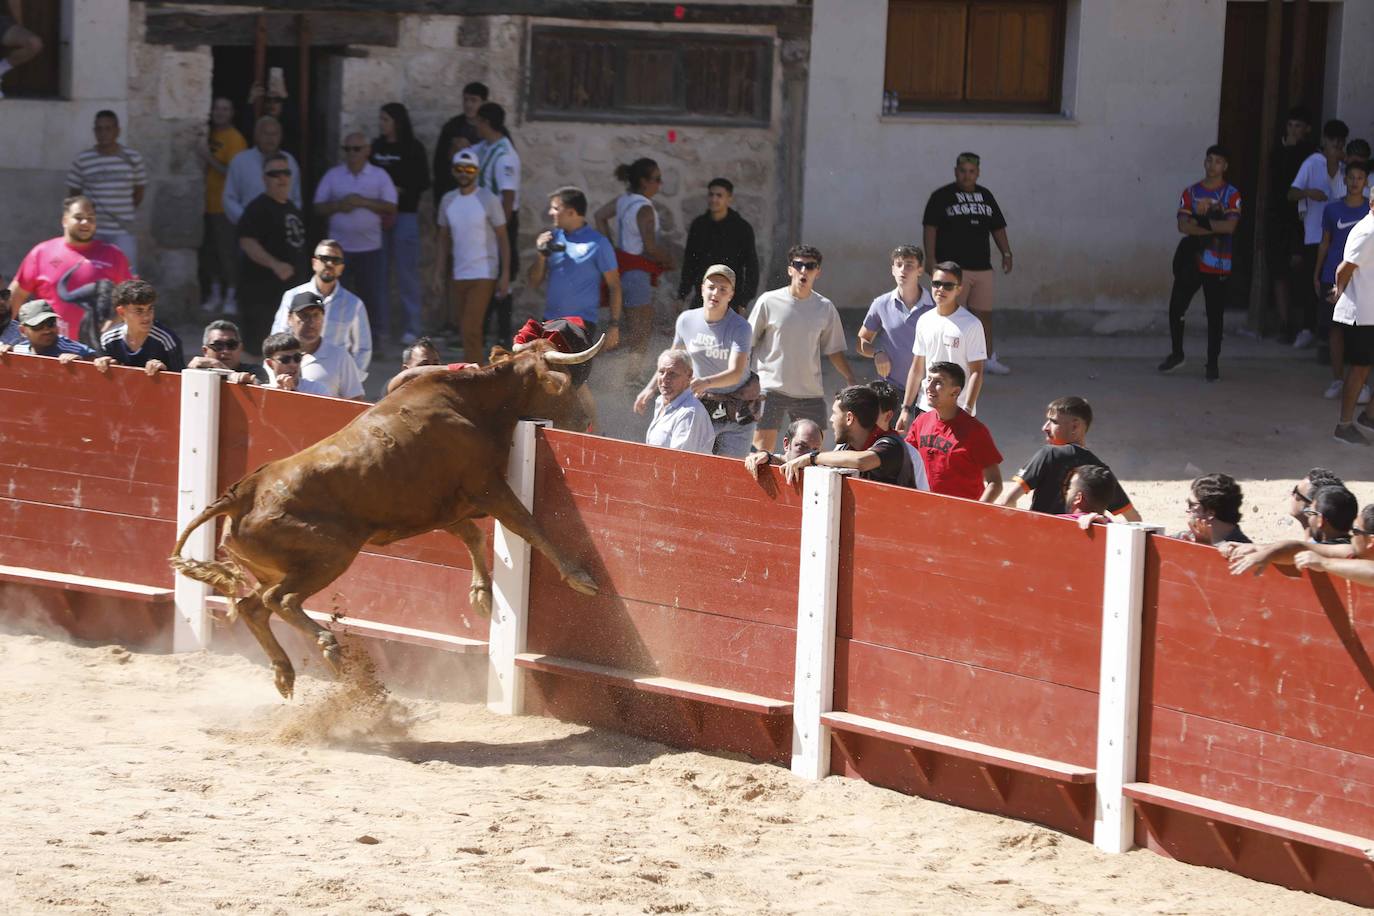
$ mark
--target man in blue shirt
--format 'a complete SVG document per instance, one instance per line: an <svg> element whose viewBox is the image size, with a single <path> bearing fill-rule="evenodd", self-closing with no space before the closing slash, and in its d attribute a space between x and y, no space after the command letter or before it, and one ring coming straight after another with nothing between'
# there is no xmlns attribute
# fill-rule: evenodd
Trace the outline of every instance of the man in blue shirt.
<svg viewBox="0 0 1374 916"><path fill-rule="evenodd" d="M0 355L10 350L19 354L57 357L60 362L66 364L80 359L92 361L99 372L106 372L114 362L113 358L99 355L91 348L80 342L61 336L58 331L58 316L44 299L34 299L24 303L19 312L17 320L24 340L12 348L5 344L0 344Z"/></svg>
<svg viewBox="0 0 1374 916"><path fill-rule="evenodd" d="M143 368L147 374L153 375L160 371L180 372L186 367L181 342L175 332L155 319L156 289L147 281L136 279L120 283L114 290L114 301L116 312L123 322L104 332L100 339L102 352L122 365Z"/></svg>
<svg viewBox="0 0 1374 916"><path fill-rule="evenodd" d="M10 302L10 291L6 288L0 288L0 344L13 346L21 342L23 338L17 321L12 318Z"/></svg>
<svg viewBox="0 0 1374 916"><path fill-rule="evenodd" d="M1313 278L1318 305L1317 326L1319 344L1329 344L1329 360L1333 378L1324 394L1326 400L1340 397L1345 375L1344 356L1344 326L1332 320L1336 299L1336 270L1343 260L1347 239L1353 228L1371 210L1366 197L1369 165L1356 159L1345 164L1346 197L1328 202L1323 209L1321 219L1322 232L1316 259L1317 270Z"/></svg>
<svg viewBox="0 0 1374 916"><path fill-rule="evenodd" d="M529 272L528 279L531 286L537 288L548 277L545 318L580 317L587 327L589 341L596 342L602 282L609 291L610 319L607 323L605 349L614 349L618 346L622 304L621 286L614 248L608 239L589 225L586 218L587 200L583 190L568 186L552 192L548 213L554 227L540 234L536 241L537 257Z"/></svg>
<svg viewBox="0 0 1374 916"><path fill-rule="evenodd" d="M903 394L913 356L916 323L922 314L934 307L934 302L929 292L922 288L919 281L924 269L924 254L921 248L913 245L900 245L891 254L891 269L896 288L874 299L859 330L857 348L860 354L874 359L876 373Z"/></svg>

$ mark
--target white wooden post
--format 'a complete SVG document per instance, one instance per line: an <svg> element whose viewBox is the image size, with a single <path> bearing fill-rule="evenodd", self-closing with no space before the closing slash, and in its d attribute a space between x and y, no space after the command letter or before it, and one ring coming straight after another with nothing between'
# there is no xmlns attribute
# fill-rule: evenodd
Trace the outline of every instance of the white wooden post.
<svg viewBox="0 0 1374 916"><path fill-rule="evenodd" d="M1105 852L1121 853L1134 847L1134 822L1133 803L1121 793L1124 785L1135 780L1136 769L1142 609L1147 533L1162 531L1159 527L1130 524L1107 524L1101 641L1096 779L1097 800L1093 844Z"/></svg>
<svg viewBox="0 0 1374 916"><path fill-rule="evenodd" d="M821 724L820 715L831 711L833 698L835 625L838 576L842 476L829 468L811 467L804 471L795 667L794 671L792 772L805 779L821 779L829 774L830 750L830 729Z"/></svg>
<svg viewBox="0 0 1374 916"><path fill-rule="evenodd" d="M498 521L495 526L493 542L493 609L489 637L487 706L494 713L519 716L524 710L524 674L515 665L515 656L525 650L528 618L531 549L529 543L509 531ZM546 420L522 420L517 425L508 461L507 482L523 505L533 512L536 445L536 428L550 425Z"/></svg>
<svg viewBox="0 0 1374 916"><path fill-rule="evenodd" d="M221 374L204 370L185 370L181 375L177 523L177 535L217 496L217 468L221 386ZM206 608L209 586L177 574L174 582L175 620L173 635L173 652L182 652L208 648L211 638L210 618ZM192 534L183 549L183 556L202 561L214 560L217 525L208 522Z"/></svg>

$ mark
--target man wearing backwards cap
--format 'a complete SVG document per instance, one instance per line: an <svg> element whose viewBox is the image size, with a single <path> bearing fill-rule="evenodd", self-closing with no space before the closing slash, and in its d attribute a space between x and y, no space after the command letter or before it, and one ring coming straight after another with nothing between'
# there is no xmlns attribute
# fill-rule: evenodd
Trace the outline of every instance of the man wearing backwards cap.
<svg viewBox="0 0 1374 916"><path fill-rule="evenodd" d="M494 291L497 296L509 295L510 242L506 229L506 215L498 196L477 184L479 167L476 155L466 148L453 156L452 172L458 187L446 193L438 205L439 251L452 246L452 272L450 280L457 311L455 318L462 333L465 358L470 362L481 362L484 356L483 326L486 313ZM445 258L436 258L436 269L442 273Z"/></svg>
<svg viewBox="0 0 1374 916"><path fill-rule="evenodd" d="M105 373L115 361L112 357L97 355L96 351L82 343L60 335L58 328L58 316L45 299L34 299L24 303L19 311L17 320L24 340L12 347L6 344L0 344L0 355L10 351L21 354L57 357L60 363L69 363L79 359L90 360L100 372Z"/></svg>
<svg viewBox="0 0 1374 916"><path fill-rule="evenodd" d="M324 340L322 335L325 312L324 300L316 293L308 290L299 293L292 299L288 316L288 330L298 340L303 354L297 390L309 393L360 400L364 397L364 391L355 361L345 350Z"/></svg>

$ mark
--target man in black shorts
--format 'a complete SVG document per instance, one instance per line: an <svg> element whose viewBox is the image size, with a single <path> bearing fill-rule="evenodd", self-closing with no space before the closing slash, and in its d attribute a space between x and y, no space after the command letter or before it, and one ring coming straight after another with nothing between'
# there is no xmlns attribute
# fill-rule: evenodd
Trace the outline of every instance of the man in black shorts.
<svg viewBox="0 0 1374 916"><path fill-rule="evenodd" d="M1041 427L1047 441L1012 478L1011 484L1000 498L999 505L1015 507L1022 494L1032 492L1031 511L1057 515L1067 514L1065 488L1074 469L1081 466L1099 466L1110 471L1105 462L1085 447L1085 439L1093 418L1091 405L1082 397L1070 396L1051 401L1046 410L1046 423ZM1113 475L1114 492L1106 504L1107 510L1130 521L1140 521L1141 517L1131 504L1127 495Z"/></svg>

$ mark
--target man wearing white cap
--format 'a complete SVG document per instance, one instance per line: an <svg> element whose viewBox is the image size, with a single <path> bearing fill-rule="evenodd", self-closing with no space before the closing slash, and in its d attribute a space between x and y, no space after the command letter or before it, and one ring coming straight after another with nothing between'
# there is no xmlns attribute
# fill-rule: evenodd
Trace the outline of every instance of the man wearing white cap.
<svg viewBox="0 0 1374 916"><path fill-rule="evenodd" d="M500 200L491 192L478 186L479 161L471 151L464 149L452 156L452 172L458 187L444 195L438 206L439 246L451 245L453 269L451 278L457 310L457 322L462 332L465 361L476 363L483 362L483 323L492 295L504 296L509 294L510 243L506 230L506 216ZM437 270L443 271L443 258L436 260Z"/></svg>

